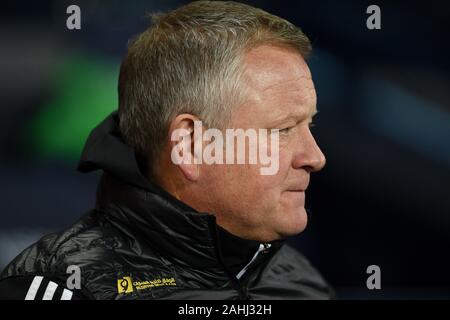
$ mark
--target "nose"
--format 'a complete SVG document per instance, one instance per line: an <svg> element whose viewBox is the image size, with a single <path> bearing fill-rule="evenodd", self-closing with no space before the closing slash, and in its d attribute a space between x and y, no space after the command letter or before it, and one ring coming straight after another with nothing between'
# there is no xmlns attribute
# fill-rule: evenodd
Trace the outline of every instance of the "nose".
<svg viewBox="0 0 450 320"><path fill-rule="evenodd" d="M294 169L299 169L301 168L306 170L309 172L316 172L321 170L325 166L326 162L325 156L319 147L309 128L308 128L300 138L297 144L294 152L294 156L292 165Z"/></svg>

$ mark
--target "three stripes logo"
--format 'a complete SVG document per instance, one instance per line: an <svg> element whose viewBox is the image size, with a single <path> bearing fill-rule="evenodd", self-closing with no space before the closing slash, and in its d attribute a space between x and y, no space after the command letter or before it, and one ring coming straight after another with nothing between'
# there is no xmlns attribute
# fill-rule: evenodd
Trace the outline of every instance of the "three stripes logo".
<svg viewBox="0 0 450 320"><path fill-rule="evenodd" d="M127 276L117 280L117 283L118 293L129 293L133 292L133 286L131 277Z"/></svg>
<svg viewBox="0 0 450 320"><path fill-rule="evenodd" d="M35 276L33 279L25 297L25 300L71 300L72 298L73 292L63 287L52 281L50 281L42 276Z"/></svg>

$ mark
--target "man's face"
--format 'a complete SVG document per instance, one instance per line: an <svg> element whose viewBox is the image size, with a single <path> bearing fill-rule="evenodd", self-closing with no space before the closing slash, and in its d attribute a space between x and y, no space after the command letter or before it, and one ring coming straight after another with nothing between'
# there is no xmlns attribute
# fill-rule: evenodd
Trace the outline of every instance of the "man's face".
<svg viewBox="0 0 450 320"><path fill-rule="evenodd" d="M238 236L261 241L269 241L300 233L306 227L307 219L305 208L305 191L308 186L311 172L320 170L325 164L325 157L317 145L310 131L310 124L316 111L316 93L309 69L302 57L293 51L270 46L260 46L250 51L245 58L246 69L244 79L247 89L246 101L234 109L229 128L280 129L279 136L279 171L273 175L261 175L260 165L244 164L201 165L198 186L204 186L200 209L215 214L219 225Z"/></svg>

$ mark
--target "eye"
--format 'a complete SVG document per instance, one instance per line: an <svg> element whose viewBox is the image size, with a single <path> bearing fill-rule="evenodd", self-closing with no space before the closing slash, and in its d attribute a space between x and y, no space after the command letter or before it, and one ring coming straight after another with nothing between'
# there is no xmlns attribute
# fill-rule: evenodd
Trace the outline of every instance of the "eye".
<svg viewBox="0 0 450 320"><path fill-rule="evenodd" d="M294 127L287 127L285 128L277 130L280 132L278 133L285 134L289 133L289 131Z"/></svg>

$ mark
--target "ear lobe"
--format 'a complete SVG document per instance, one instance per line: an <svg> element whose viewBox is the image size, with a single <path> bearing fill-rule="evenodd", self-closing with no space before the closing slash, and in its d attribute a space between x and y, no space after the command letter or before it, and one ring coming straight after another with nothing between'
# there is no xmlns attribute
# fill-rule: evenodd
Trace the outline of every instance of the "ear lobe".
<svg viewBox="0 0 450 320"><path fill-rule="evenodd" d="M180 169L186 178L187 179L194 182L195 181L197 181L199 177L199 165L197 164L189 164L183 165L183 164L179 166Z"/></svg>
<svg viewBox="0 0 450 320"><path fill-rule="evenodd" d="M176 117L172 122L169 129L170 138L171 158L172 163L178 167L186 178L191 181L197 181L199 176L199 162L196 158L194 145L195 145L194 125L195 117L189 114L184 114Z"/></svg>

